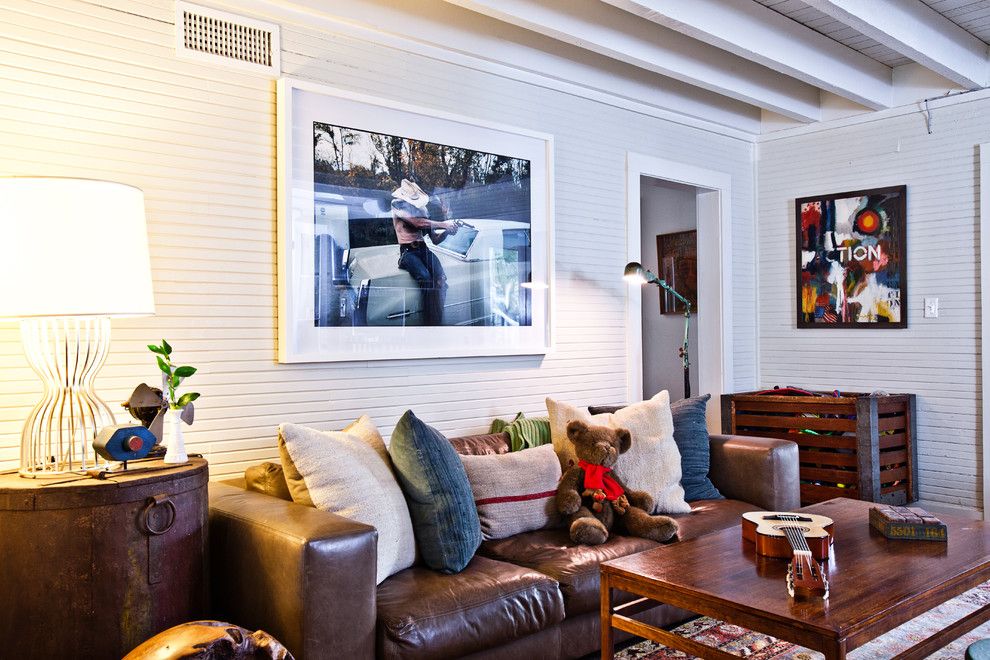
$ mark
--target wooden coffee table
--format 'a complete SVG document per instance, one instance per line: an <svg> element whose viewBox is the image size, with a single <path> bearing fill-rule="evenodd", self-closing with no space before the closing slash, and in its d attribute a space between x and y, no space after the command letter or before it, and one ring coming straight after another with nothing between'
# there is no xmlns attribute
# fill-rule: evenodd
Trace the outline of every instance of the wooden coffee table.
<svg viewBox="0 0 990 660"><path fill-rule="evenodd" d="M756 557L752 544L743 543L739 526L603 563L601 575L602 658L613 658L613 629L624 630L709 660L739 657L630 618L662 602L821 651L827 659L842 659L850 651L990 578L990 527L979 521L940 516L948 528L948 543L921 541L888 540L869 526L868 510L872 503L840 498L803 508L808 512L827 516L835 520L835 541L827 567L831 593L827 600L800 601L788 597L785 584L787 561ZM990 618L989 604L899 655L899 659L922 658ZM626 605L613 606L613 590L625 591L641 597Z"/></svg>

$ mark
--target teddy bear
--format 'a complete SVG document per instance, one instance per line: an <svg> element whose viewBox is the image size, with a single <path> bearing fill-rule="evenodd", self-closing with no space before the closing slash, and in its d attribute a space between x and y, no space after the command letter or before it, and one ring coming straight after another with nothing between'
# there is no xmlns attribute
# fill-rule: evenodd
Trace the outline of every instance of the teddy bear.
<svg viewBox="0 0 990 660"><path fill-rule="evenodd" d="M650 514L654 505L652 497L646 492L626 489L619 476L613 471L620 455L631 447L632 440L629 430L589 425L580 421L571 421L567 427L567 435L574 448L579 463L568 468L561 477L556 493L556 502L559 512L570 517L569 528L570 538L576 543L595 545L605 543L614 526L624 530L627 534L662 542L672 539L677 533L677 524L671 517Z"/></svg>

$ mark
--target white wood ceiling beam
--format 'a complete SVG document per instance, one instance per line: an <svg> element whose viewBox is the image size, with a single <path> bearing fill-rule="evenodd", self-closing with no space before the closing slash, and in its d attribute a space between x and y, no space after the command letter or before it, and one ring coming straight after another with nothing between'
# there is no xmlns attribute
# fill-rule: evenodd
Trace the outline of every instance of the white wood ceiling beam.
<svg viewBox="0 0 990 660"><path fill-rule="evenodd" d="M875 110L890 107L892 102L892 69L781 14L750 0L602 0L607 3L650 21L732 53Z"/></svg>
<svg viewBox="0 0 990 660"><path fill-rule="evenodd" d="M744 139L761 131L761 114L758 108L553 39L438 0L350 0L330 3L325 0L211 0L211 5L283 24L283 47L290 51L300 47L293 43L298 26L446 62L464 67L464 80L453 83L476 84L470 73L475 70L564 92L713 131L725 126L725 134ZM283 75L308 77L331 84L340 84L332 78L323 79L310 68L309 59L291 54L283 62ZM436 100L429 94L424 97L423 105L443 104L452 95L448 89L438 91ZM412 67L403 76L416 75Z"/></svg>
<svg viewBox="0 0 990 660"><path fill-rule="evenodd" d="M818 88L743 58L712 48L689 37L650 23L628 13L594 0L445 0L448 2L499 20L671 78L805 122L818 121L821 116Z"/></svg>
<svg viewBox="0 0 990 660"><path fill-rule="evenodd" d="M990 61L986 44L919 0L801 0L806 4L826 14L884 45L966 88L981 88L990 85Z"/></svg>

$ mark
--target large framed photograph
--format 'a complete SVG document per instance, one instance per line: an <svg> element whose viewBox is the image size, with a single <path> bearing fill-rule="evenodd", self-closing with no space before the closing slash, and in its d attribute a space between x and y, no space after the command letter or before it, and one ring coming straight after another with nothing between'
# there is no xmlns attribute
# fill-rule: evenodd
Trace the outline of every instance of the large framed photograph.
<svg viewBox="0 0 990 660"><path fill-rule="evenodd" d="M797 328L907 328L907 287L906 186L892 187L799 198L795 204L797 248Z"/></svg>
<svg viewBox="0 0 990 660"><path fill-rule="evenodd" d="M552 241L551 136L351 93L301 81L281 79L278 88L278 232L279 362L306 362L498 355L544 354L551 348Z"/></svg>

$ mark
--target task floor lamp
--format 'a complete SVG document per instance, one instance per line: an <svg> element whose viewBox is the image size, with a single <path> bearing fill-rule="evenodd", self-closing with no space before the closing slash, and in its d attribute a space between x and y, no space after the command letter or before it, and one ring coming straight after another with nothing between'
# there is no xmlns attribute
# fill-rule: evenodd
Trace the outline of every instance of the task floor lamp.
<svg viewBox="0 0 990 660"><path fill-rule="evenodd" d="M29 363L45 386L42 400L33 408L22 430L20 475L29 477L53 475L82 470L95 463L91 442L99 428L115 423L111 410L94 391L94 379L109 351L111 317L152 315L154 307L143 193L138 188L106 181L66 178L14 177L0 179L0 281L4 282L0 298L0 318L20 319L22 341Z"/></svg>
<svg viewBox="0 0 990 660"><path fill-rule="evenodd" d="M652 272L646 269L638 262L630 262L625 266L624 277L627 281L640 284L654 284L668 292L684 304L684 326L683 343L679 350L679 355L682 360L684 376L684 398L690 398L689 347L689 333L691 309L691 302L685 297L679 293L665 281Z"/></svg>

